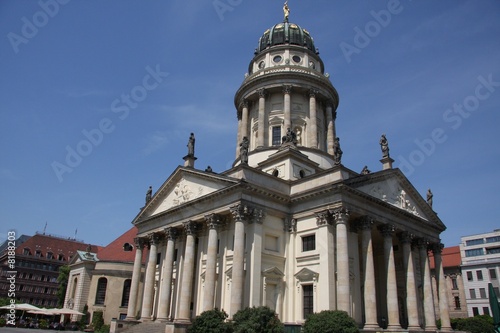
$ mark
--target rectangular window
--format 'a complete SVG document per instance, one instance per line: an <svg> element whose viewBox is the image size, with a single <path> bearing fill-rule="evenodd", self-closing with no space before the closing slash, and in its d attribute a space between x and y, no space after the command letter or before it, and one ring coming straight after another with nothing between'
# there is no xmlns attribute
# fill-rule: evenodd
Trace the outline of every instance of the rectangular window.
<svg viewBox="0 0 500 333"><path fill-rule="evenodd" d="M497 278L496 270L495 268L493 269L489 269L490 279L494 280L495 279Z"/></svg>
<svg viewBox="0 0 500 333"><path fill-rule="evenodd" d="M303 252L316 250L315 249L315 235L312 235L308 236L302 237L302 250Z"/></svg>
<svg viewBox="0 0 500 333"><path fill-rule="evenodd" d="M479 271L476 271L477 276L477 280L480 281L484 280L483 279L482 271L481 270L477 270Z"/></svg>
<svg viewBox="0 0 500 333"><path fill-rule="evenodd" d="M477 249L465 250L465 255L466 257L470 257L484 255L484 252L482 248Z"/></svg>
<svg viewBox="0 0 500 333"><path fill-rule="evenodd" d="M481 288L479 289L480 293L480 297L483 299L484 299L488 298L486 296L486 292L485 288Z"/></svg>
<svg viewBox="0 0 500 333"><path fill-rule="evenodd" d="M458 288L457 277L456 279L455 277L451 279L452 283L452 289L454 290L458 290Z"/></svg>
<svg viewBox="0 0 500 333"><path fill-rule="evenodd" d="M461 305L459 296L455 296L454 299L455 306L455 310L457 310L461 309Z"/></svg>
<svg viewBox="0 0 500 333"><path fill-rule="evenodd" d="M473 276L471 271L467 271L467 277L468 281L473 281Z"/></svg>
<svg viewBox="0 0 500 333"><path fill-rule="evenodd" d="M470 289L470 298L472 299L476 299L476 296L475 289Z"/></svg>
<svg viewBox="0 0 500 333"><path fill-rule="evenodd" d="M493 288L495 293L498 299L499 297L500 299L500 291L499 287L495 287Z"/></svg>
<svg viewBox="0 0 500 333"><path fill-rule="evenodd" d="M477 239L467 240L466 242L466 246L470 246L477 245L485 243L484 242L483 238L479 238L481 239Z"/></svg>
<svg viewBox="0 0 500 333"><path fill-rule="evenodd" d="M497 248L490 248L486 250L486 253L489 254L499 254L500 252L500 247L495 247Z"/></svg>
<svg viewBox="0 0 500 333"><path fill-rule="evenodd" d="M489 308L490 307L483 307L483 313L484 315L488 315L488 316L490 315Z"/></svg>
<svg viewBox="0 0 500 333"><path fill-rule="evenodd" d="M500 236L493 236L495 237L490 237L486 238L486 243L489 243L500 242Z"/></svg>
<svg viewBox="0 0 500 333"><path fill-rule="evenodd" d="M472 308L473 312L473 316L478 316L479 314L478 308L476 307L474 307Z"/></svg>
<svg viewBox="0 0 500 333"><path fill-rule="evenodd" d="M279 146L281 143L281 127L279 126L276 126L272 127L272 145L275 146Z"/></svg>
<svg viewBox="0 0 500 333"><path fill-rule="evenodd" d="M303 318L306 319L308 315L313 313L314 312L313 301L314 300L313 293L313 285L303 285Z"/></svg>

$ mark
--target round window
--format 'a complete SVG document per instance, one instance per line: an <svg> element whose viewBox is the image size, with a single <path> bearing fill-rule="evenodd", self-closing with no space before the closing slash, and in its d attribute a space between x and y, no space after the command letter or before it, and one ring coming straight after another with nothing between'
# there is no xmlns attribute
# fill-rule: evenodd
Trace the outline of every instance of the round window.
<svg viewBox="0 0 500 333"><path fill-rule="evenodd" d="M258 69L263 69L265 66L265 62L263 61L261 61L258 66L260 68Z"/></svg>
<svg viewBox="0 0 500 333"><path fill-rule="evenodd" d="M282 61L282 57L280 55L276 55L273 59L274 62L276 63L280 63Z"/></svg>
<svg viewBox="0 0 500 333"><path fill-rule="evenodd" d="M292 58L292 60L296 63L300 63L301 61L301 57L300 57L296 55L295 54Z"/></svg>

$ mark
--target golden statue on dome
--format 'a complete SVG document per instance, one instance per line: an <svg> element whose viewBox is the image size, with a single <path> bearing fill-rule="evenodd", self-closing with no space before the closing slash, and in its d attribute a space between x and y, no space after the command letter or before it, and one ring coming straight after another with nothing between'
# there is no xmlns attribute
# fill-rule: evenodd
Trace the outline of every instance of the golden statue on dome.
<svg viewBox="0 0 500 333"><path fill-rule="evenodd" d="M288 22L288 18L290 13L290 10L288 6L288 0L286 0L283 7L284 15L284 19L287 23Z"/></svg>

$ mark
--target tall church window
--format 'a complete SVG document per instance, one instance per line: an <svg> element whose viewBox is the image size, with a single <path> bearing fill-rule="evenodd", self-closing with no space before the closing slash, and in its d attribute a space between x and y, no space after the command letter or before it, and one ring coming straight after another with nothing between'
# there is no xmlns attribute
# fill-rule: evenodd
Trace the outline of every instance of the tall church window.
<svg viewBox="0 0 500 333"><path fill-rule="evenodd" d="M313 306L314 302L313 289L313 285L304 285L302 286L303 292L303 318L307 318L308 315L313 313L314 312L314 308Z"/></svg>
<svg viewBox="0 0 500 333"><path fill-rule="evenodd" d="M127 307L129 304L129 299L131 287L131 281L132 280L128 279L124 281L122 296L121 306L123 307Z"/></svg>
<svg viewBox="0 0 500 333"><path fill-rule="evenodd" d="M107 279L103 277L100 277L98 281L96 294L95 303L95 304L99 305L103 305L105 301L106 292L107 284Z"/></svg>
<svg viewBox="0 0 500 333"><path fill-rule="evenodd" d="M280 145L281 143L281 127L279 126L276 126L272 127L272 145L275 146Z"/></svg>
<svg viewBox="0 0 500 333"><path fill-rule="evenodd" d="M455 309L457 310L461 309L461 305L459 296L455 296L454 299L455 305Z"/></svg>

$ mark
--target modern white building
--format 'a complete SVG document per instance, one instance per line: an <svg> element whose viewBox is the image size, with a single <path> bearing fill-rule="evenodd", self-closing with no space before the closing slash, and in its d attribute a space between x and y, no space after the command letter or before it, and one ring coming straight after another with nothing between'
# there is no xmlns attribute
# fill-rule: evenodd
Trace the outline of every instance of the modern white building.
<svg viewBox="0 0 500 333"><path fill-rule="evenodd" d="M467 308L469 316L484 315L492 315L489 303L488 292L488 283L492 283L494 289L497 295L500 296L500 228L492 232L462 237L460 247L462 262L462 276L467 299Z"/></svg>

